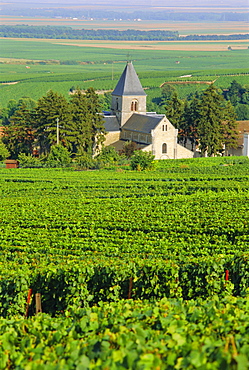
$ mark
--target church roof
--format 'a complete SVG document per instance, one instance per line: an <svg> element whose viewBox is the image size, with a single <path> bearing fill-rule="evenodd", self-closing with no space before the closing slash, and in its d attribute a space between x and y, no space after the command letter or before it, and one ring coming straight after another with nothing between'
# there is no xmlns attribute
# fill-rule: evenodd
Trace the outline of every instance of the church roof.
<svg viewBox="0 0 249 370"><path fill-rule="evenodd" d="M116 116L110 115L104 115L104 126L107 132L119 131L119 124L117 119Z"/></svg>
<svg viewBox="0 0 249 370"><path fill-rule="evenodd" d="M151 133L151 129L152 131L161 121L164 117L164 115L146 115L138 114L134 113L127 121L122 127L122 129L146 133Z"/></svg>
<svg viewBox="0 0 249 370"><path fill-rule="evenodd" d="M139 79L132 63L128 62L120 78L118 83L115 88L112 94L113 95L121 96L124 95L141 96L146 95L146 94L143 89Z"/></svg>

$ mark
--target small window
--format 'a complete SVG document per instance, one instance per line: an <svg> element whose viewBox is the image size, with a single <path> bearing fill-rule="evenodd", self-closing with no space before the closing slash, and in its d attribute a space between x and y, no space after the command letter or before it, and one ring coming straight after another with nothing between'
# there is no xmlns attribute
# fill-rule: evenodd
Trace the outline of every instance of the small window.
<svg viewBox="0 0 249 370"><path fill-rule="evenodd" d="M164 125L162 125L162 131L164 131Z"/></svg>
<svg viewBox="0 0 249 370"><path fill-rule="evenodd" d="M118 98L116 98L116 110L118 110L118 106L119 106L118 102Z"/></svg>
<svg viewBox="0 0 249 370"><path fill-rule="evenodd" d="M131 111L137 111L138 109L138 104L137 100L133 100L131 103Z"/></svg>
<svg viewBox="0 0 249 370"><path fill-rule="evenodd" d="M165 131L167 131L167 125L165 125Z"/></svg>
<svg viewBox="0 0 249 370"><path fill-rule="evenodd" d="M164 143L162 145L162 154L166 154L167 152L167 145L168 144Z"/></svg>

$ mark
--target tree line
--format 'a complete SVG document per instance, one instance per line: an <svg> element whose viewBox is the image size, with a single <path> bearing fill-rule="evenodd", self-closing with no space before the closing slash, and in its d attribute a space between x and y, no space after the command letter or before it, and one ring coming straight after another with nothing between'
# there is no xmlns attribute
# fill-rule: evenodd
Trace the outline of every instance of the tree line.
<svg viewBox="0 0 249 370"><path fill-rule="evenodd" d="M165 41L169 40L173 41L196 40L232 40L247 39L249 38L249 34L216 35L195 35L179 36L178 31L158 30L152 30L146 31L129 29L125 30L109 29L100 29L96 30L90 29L74 29L70 27L58 26L40 26L18 25L13 26L1 25L0 28L0 37L31 38L62 39L74 39L97 40L119 40L148 41L152 40Z"/></svg>
<svg viewBox="0 0 249 370"><path fill-rule="evenodd" d="M225 95L217 88L212 84L206 90L201 93L196 92L191 100L180 100L174 87L169 84L165 84L162 89L162 97L161 104L165 111L167 117L178 130L178 142L185 146L190 142L192 146L193 151L196 146L201 150L202 156L210 156L220 154L226 154L228 149L237 147L238 134L237 127L237 116L232 101L228 98L233 96L232 92L235 82L233 82Z"/></svg>
<svg viewBox="0 0 249 370"><path fill-rule="evenodd" d="M29 98L20 99L16 105L14 101L10 101L8 108L9 113L4 122L6 125L3 130L4 135L2 140L6 147L12 159L17 159L20 154L42 156L48 156L55 145L59 144L63 147L67 149L70 155L79 156L87 156L92 157L95 151L99 149L105 138L105 134L104 123L98 96L91 87L85 93L78 89L68 102L65 97L51 90L36 102Z"/></svg>
<svg viewBox="0 0 249 370"><path fill-rule="evenodd" d="M100 29L96 30L90 29L74 29L70 27L58 26L39 26L17 25L15 26L0 26L0 37L36 38L75 39L98 40L177 40L179 36L178 31L156 30L146 31L129 29L124 31L109 29Z"/></svg>
<svg viewBox="0 0 249 370"><path fill-rule="evenodd" d="M235 80L233 80L228 88L224 89L220 92L222 96L226 101L230 101L234 109L236 116L237 120L241 121L245 120L249 120L249 86L247 85L243 86ZM173 93L177 94L176 88L171 84L165 83L161 90L162 95L160 97L152 99L152 105L153 103L157 106L155 109L161 113L163 113L166 102L171 97ZM190 93L186 98L187 103L192 100L194 96L198 96L198 93ZM153 111L153 105L152 108Z"/></svg>

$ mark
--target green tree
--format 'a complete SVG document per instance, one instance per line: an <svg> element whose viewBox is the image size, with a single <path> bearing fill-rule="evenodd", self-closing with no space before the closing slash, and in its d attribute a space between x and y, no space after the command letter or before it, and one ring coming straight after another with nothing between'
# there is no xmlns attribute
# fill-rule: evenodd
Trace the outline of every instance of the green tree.
<svg viewBox="0 0 249 370"><path fill-rule="evenodd" d="M226 155L226 150L230 148L236 148L238 145L238 133L237 129L238 123L236 120L237 116L233 107L230 101L226 102L225 101L224 110L224 115L222 123L222 127L223 143L225 147L225 153Z"/></svg>
<svg viewBox="0 0 249 370"><path fill-rule="evenodd" d="M213 84L205 90L200 99L199 108L200 106L198 117L196 118L198 138L201 151L202 155L206 155L210 156L215 155L221 152L222 150L225 138L224 137L224 132L223 123L226 117L226 108L224 104L224 99Z"/></svg>
<svg viewBox="0 0 249 370"><path fill-rule="evenodd" d="M236 107L236 112L238 120L249 120L249 105L243 104L238 104Z"/></svg>
<svg viewBox="0 0 249 370"><path fill-rule="evenodd" d="M11 101L10 99L7 105L8 117L9 118L14 115L15 112L17 108L17 104L18 104L16 100L15 99L11 99Z"/></svg>
<svg viewBox="0 0 249 370"><path fill-rule="evenodd" d="M37 144L39 147L40 154L45 154L49 153L51 146L57 144L57 123L59 127L59 141L63 146L70 147L70 142L68 136L71 129L71 124L72 120L71 115L71 109L69 104L65 98L61 95L51 90L47 94L38 100L37 104L33 118L35 124Z"/></svg>
<svg viewBox="0 0 249 370"><path fill-rule="evenodd" d="M50 151L46 160L46 166L51 167L66 167L70 166L71 162L71 159L69 151L63 146L59 144L60 145L52 145L50 149Z"/></svg>
<svg viewBox="0 0 249 370"><path fill-rule="evenodd" d="M99 166L108 166L117 164L120 158L120 156L117 152L114 147L109 146L107 147L103 147L100 152L96 157L97 162L98 160Z"/></svg>
<svg viewBox="0 0 249 370"><path fill-rule="evenodd" d="M98 96L92 88L90 88L84 93L78 89L72 96L70 101L72 114L72 122L70 135L70 139L73 144L74 150L76 152L80 152L84 151L90 155L93 155L100 150L101 146L105 139L105 133L103 116L101 112L101 108Z"/></svg>
<svg viewBox="0 0 249 370"><path fill-rule="evenodd" d="M171 84L166 83L162 86L161 90L163 99L166 100L171 100L174 94L177 93L176 88Z"/></svg>
<svg viewBox="0 0 249 370"><path fill-rule="evenodd" d="M17 101L13 99L12 99L8 101L7 107L2 107L0 110L0 115L1 125L6 126L10 124L10 119L13 115L15 112L17 108Z"/></svg>
<svg viewBox="0 0 249 370"><path fill-rule="evenodd" d="M227 89L229 90L224 91L223 94L224 95L226 99L230 100L232 105L235 106L239 103L241 102L242 96L245 91L241 84L240 84L235 80L234 79L231 83L229 88Z"/></svg>
<svg viewBox="0 0 249 370"><path fill-rule="evenodd" d="M200 116L200 104L199 95L197 92L189 104L186 100L184 107L183 113L180 120L179 132L178 137L179 135L179 142L183 144L184 145L186 145L188 139L189 140L190 140L192 146L192 150L194 150L194 148L197 143L198 135L197 130L197 126L198 120Z"/></svg>
<svg viewBox="0 0 249 370"><path fill-rule="evenodd" d="M37 102L35 100L29 97L25 97L25 96L23 97L18 100L17 107L18 109L21 105L25 105L30 111L34 110L35 106L36 108Z"/></svg>
<svg viewBox="0 0 249 370"><path fill-rule="evenodd" d="M132 156L131 157L131 167L133 170L142 171L147 169L150 170L154 167L154 161L155 157L151 152L147 152L140 150L135 150Z"/></svg>
<svg viewBox="0 0 249 370"><path fill-rule="evenodd" d="M111 106L112 97L111 92L105 92L102 96L101 94L99 98L102 109L102 110L107 111L109 111Z"/></svg>
<svg viewBox="0 0 249 370"><path fill-rule="evenodd" d="M29 154L20 153L17 158L19 162L20 167L25 168L40 168L44 166L43 162L43 158L38 158Z"/></svg>
<svg viewBox="0 0 249 370"><path fill-rule="evenodd" d="M0 141L0 162L4 161L4 160L10 156L10 154L8 150L2 141Z"/></svg>
<svg viewBox="0 0 249 370"><path fill-rule="evenodd" d="M174 127L178 129L180 126L180 124L182 117L184 109L184 102L178 98L177 92L174 92L170 100L167 101L165 107L166 111L166 115L167 117L174 126Z"/></svg>
<svg viewBox="0 0 249 370"><path fill-rule="evenodd" d="M10 124L11 118L15 113L21 106L25 105L28 110L33 110L36 104L36 101L28 97L22 97L17 101L13 99L9 100L7 107L4 107L0 109L0 116L1 124L4 126L6 126Z"/></svg>
<svg viewBox="0 0 249 370"><path fill-rule="evenodd" d="M20 153L31 154L33 150L34 140L35 139L32 121L31 111L27 108L25 104L19 106L12 116L9 125L5 127L3 141L9 151L11 155L11 158L16 159Z"/></svg>

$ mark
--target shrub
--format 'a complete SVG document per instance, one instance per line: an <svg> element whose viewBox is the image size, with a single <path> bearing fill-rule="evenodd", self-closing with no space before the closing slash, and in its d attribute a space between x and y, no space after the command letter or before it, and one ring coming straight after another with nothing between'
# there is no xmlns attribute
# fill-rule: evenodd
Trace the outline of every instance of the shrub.
<svg viewBox="0 0 249 370"><path fill-rule="evenodd" d="M53 168L60 167L66 167L70 166L71 162L71 159L69 151L64 147L61 145L53 145L51 148L50 152L46 160L46 166L49 167L55 167Z"/></svg>
<svg viewBox="0 0 249 370"><path fill-rule="evenodd" d="M100 153L96 158L100 166L108 166L116 164L119 162L120 157L116 151L115 148L111 147L103 147Z"/></svg>
<svg viewBox="0 0 249 370"><path fill-rule="evenodd" d="M126 158L130 158L133 154L136 149L137 149L137 145L136 143L131 141L126 141L128 142L125 142L121 151L120 150L120 154L126 155L125 156Z"/></svg>
<svg viewBox="0 0 249 370"><path fill-rule="evenodd" d="M18 159L20 167L25 168L40 168L44 166L44 165L41 159L33 156L30 154L20 153L18 157Z"/></svg>
<svg viewBox="0 0 249 370"><path fill-rule="evenodd" d="M0 141L0 162L4 161L5 159L9 157L10 154L8 150L4 144L4 143Z"/></svg>
<svg viewBox="0 0 249 370"><path fill-rule="evenodd" d="M75 160L75 164L78 168L83 169L95 169L97 166L97 160L95 159L89 154L83 151L80 151L80 152L76 154Z"/></svg>
<svg viewBox="0 0 249 370"><path fill-rule="evenodd" d="M133 170L142 171L147 169L149 170L153 168L154 166L154 155L150 152L146 152L139 150L135 150L133 155L131 157L131 167Z"/></svg>

